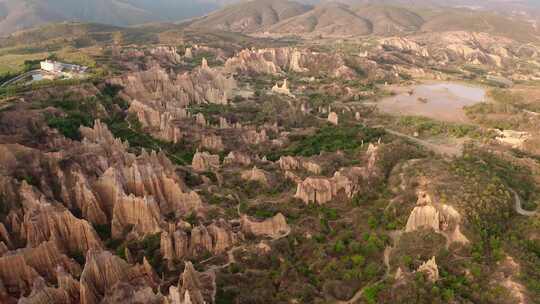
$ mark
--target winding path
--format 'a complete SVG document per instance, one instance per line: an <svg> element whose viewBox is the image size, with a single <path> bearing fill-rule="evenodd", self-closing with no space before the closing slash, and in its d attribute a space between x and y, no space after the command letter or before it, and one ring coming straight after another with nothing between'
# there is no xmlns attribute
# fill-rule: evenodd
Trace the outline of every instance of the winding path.
<svg viewBox="0 0 540 304"><path fill-rule="evenodd" d="M453 157L457 157L461 156L463 152L461 144L451 145L447 145L437 144L424 140L399 132L389 129L381 125L377 126L374 126L374 128L382 128L387 132L393 135L404 138L422 146L438 154L441 154L447 156Z"/></svg>
<svg viewBox="0 0 540 304"><path fill-rule="evenodd" d="M534 211L530 211L523 209L522 204L522 200L521 198L515 190L511 189L509 189L512 194L514 195L515 205L515 209L517 213L523 216L534 216L538 214L538 212Z"/></svg>
<svg viewBox="0 0 540 304"><path fill-rule="evenodd" d="M4 87L9 85L27 77L28 77L42 73L44 72L40 70L32 70L27 72L26 72L9 80L6 81L0 85L0 87Z"/></svg>
<svg viewBox="0 0 540 304"><path fill-rule="evenodd" d="M378 284L384 281L388 277L390 276L390 256L392 251L396 246L403 231L400 230L390 231L389 235L392 240L392 246L386 246L384 251L383 258L386 269L385 276L381 279L375 282L372 282L359 289L352 298L346 301L336 301L335 304L353 304L358 302L362 296L365 289L370 286L374 284Z"/></svg>

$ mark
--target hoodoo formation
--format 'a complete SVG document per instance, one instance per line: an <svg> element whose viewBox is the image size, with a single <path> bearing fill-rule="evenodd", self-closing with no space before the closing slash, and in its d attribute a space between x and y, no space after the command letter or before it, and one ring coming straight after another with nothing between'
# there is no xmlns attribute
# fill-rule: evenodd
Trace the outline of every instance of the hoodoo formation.
<svg viewBox="0 0 540 304"><path fill-rule="evenodd" d="M534 304L540 299L539 215L540 193L540 55L539 10L529 1L474 0L297 2L287 0L201 1L135 0L112 1L0 0L0 304L132 304L453 303Z"/></svg>

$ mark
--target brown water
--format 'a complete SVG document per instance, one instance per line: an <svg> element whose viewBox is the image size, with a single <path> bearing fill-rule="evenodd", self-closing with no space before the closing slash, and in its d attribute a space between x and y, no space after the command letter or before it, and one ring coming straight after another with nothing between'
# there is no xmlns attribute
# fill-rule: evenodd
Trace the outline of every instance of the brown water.
<svg viewBox="0 0 540 304"><path fill-rule="evenodd" d="M424 84L405 88L401 87L394 90L397 95L383 99L378 105L379 109L383 112L396 115L412 115L423 116L444 121L463 123L469 122L464 112L463 107L486 101L486 93L483 88L475 87L454 83L436 83L434 84Z"/></svg>

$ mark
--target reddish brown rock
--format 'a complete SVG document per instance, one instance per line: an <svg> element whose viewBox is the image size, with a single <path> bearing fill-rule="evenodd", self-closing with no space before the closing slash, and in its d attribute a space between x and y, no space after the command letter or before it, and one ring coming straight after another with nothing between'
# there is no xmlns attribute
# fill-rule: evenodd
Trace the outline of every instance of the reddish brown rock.
<svg viewBox="0 0 540 304"><path fill-rule="evenodd" d="M205 152L199 152L197 151L194 156L192 162L192 168L196 171L201 172L215 170L213 169L219 168L220 164L220 160L219 155L213 155L209 153Z"/></svg>
<svg viewBox="0 0 540 304"><path fill-rule="evenodd" d="M242 231L247 234L258 236L268 237L273 238L278 238L288 234L290 232L290 228L285 218L280 212L273 217L260 222L250 220L247 215L243 215L241 219L241 223Z"/></svg>
<svg viewBox="0 0 540 304"><path fill-rule="evenodd" d="M12 289L22 293L25 293L31 290L35 280L41 278L41 274L47 275L52 279L58 266L68 270L71 274L76 274L80 273L80 266L63 254L52 240L42 243L34 248L25 248L9 252L0 258L0 279L6 288Z"/></svg>
<svg viewBox="0 0 540 304"><path fill-rule="evenodd" d="M263 185L268 186L270 183L270 179L269 174L265 171L260 169L255 166L250 170L245 171L241 173L241 178L248 181L253 181L258 182Z"/></svg>
<svg viewBox="0 0 540 304"><path fill-rule="evenodd" d="M195 270L191 262L186 262L184 271L180 278L178 287L171 286L169 294L171 304L211 304L215 303L216 291L217 291L214 272L206 272L202 273Z"/></svg>
<svg viewBox="0 0 540 304"><path fill-rule="evenodd" d="M238 164L243 166L247 166L251 165L252 162L251 157L247 154L241 152L235 151L231 151L225 158L224 160L224 164Z"/></svg>
<svg viewBox="0 0 540 304"><path fill-rule="evenodd" d="M153 197L137 197L133 195L121 195L116 201L114 206L111 227L112 237L115 238L120 239L125 236L125 233L129 232L133 233L139 237L157 233L161 231L160 224L160 217L159 208Z"/></svg>
<svg viewBox="0 0 540 304"><path fill-rule="evenodd" d="M164 258L171 261L175 259L182 259L188 257L199 257L208 253L215 254L221 254L236 244L237 238L229 224L221 220L207 226L201 225L195 227L189 232L179 229L166 231L161 234L161 252Z"/></svg>
<svg viewBox="0 0 540 304"><path fill-rule="evenodd" d="M115 294L127 288L130 294L136 294L149 288L149 286L154 286L153 282L143 274L140 273L137 269L132 267L122 259L106 251L90 251L87 255L84 269L81 275L80 284L80 290L81 304L96 304L101 303L105 296L109 299L119 298Z"/></svg>

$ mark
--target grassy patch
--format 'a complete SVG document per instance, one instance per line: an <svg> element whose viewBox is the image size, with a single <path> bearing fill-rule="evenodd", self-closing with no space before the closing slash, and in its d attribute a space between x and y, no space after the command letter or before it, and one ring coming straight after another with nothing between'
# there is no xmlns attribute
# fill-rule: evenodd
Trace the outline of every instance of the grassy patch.
<svg viewBox="0 0 540 304"><path fill-rule="evenodd" d="M386 134L383 129L375 129L359 125L353 126L325 126L318 130L314 135L301 137L292 139L293 143L285 150L278 154L285 155L304 156L306 157L318 155L322 152L334 152L338 151L351 152L361 147L362 143L367 144L371 142L375 142ZM274 154L271 158L277 158Z"/></svg>
<svg viewBox="0 0 540 304"><path fill-rule="evenodd" d="M420 135L435 136L448 135L456 138L471 137L480 137L480 132L477 127L471 125L443 122L420 116L401 116L397 122L397 126L401 129L406 129L414 132L418 132Z"/></svg>

